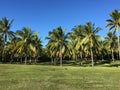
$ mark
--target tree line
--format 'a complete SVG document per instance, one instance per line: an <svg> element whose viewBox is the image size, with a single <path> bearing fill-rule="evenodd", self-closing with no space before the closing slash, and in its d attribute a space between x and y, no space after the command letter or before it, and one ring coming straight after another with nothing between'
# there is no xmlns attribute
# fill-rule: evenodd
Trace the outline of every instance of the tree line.
<svg viewBox="0 0 120 90"><path fill-rule="evenodd" d="M88 22L84 25L78 25L73 28L72 31L67 33L66 30L61 27L56 28L49 32L47 37L45 38L49 41L48 42L45 48L42 47L42 42L41 40L38 32L34 32L30 27L24 27L21 29L14 32L11 29L12 23L13 25L13 20L10 20L5 17L0 20L0 62L4 63L8 62L11 63L16 62L28 64L26 63L35 63L35 64L40 61L44 58L47 59L51 59L51 63L54 64L58 63L58 60L60 64L62 67L63 59L70 60L75 59L73 60L81 62L84 60L89 61L91 62L91 66L94 66L95 62L101 60L112 60L113 62L120 59L120 43L119 36L118 32L120 27L120 14L119 10L115 10L109 14L110 18L111 19L106 19L107 24L106 27L107 28L110 30L105 37L98 35L98 32L103 29L99 27L95 27L95 24L91 22Z"/></svg>

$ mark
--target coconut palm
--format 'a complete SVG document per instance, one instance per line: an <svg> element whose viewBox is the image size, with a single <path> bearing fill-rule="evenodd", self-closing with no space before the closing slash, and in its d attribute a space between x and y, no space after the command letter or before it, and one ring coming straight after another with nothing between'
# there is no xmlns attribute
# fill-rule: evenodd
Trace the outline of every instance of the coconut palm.
<svg viewBox="0 0 120 90"><path fill-rule="evenodd" d="M118 30L119 32L120 24L120 11L116 10L115 10L111 13L110 14L111 19L105 20L109 23L105 26L111 30L115 30L114 31L113 33L115 33L113 34L118 33L118 50L119 60L120 58L120 48L119 35Z"/></svg>
<svg viewBox="0 0 120 90"><path fill-rule="evenodd" d="M32 39L34 47L32 50L33 53L32 53L35 59L35 64L36 64L39 56L41 55L42 51L42 42L40 38L39 40L39 33L35 32L35 34L33 38Z"/></svg>
<svg viewBox="0 0 120 90"><path fill-rule="evenodd" d="M12 26L13 20L9 21L11 20L9 20L5 17L1 19L0 22L0 35L2 35L3 39L3 53L2 51L3 58L4 56L5 51L4 48L6 43L9 38L10 37L14 36L14 32L10 30L11 26ZM2 61L4 61L4 58L3 59L2 57Z"/></svg>
<svg viewBox="0 0 120 90"><path fill-rule="evenodd" d="M116 44L117 37L111 32L110 31L107 35L107 37L105 37L105 42L107 46L109 49L107 49L111 51L111 54L113 62L114 62L114 53L116 48L117 42Z"/></svg>
<svg viewBox="0 0 120 90"><path fill-rule="evenodd" d="M34 38L35 36L31 29L29 27L25 27L21 30L19 30L15 33L18 35L17 37L19 40L18 44L17 42L16 51L18 53L24 55L25 59L25 65L27 62L27 58L30 57L31 57L31 52L35 52L35 48L34 44L35 40Z"/></svg>
<svg viewBox="0 0 120 90"><path fill-rule="evenodd" d="M73 54L73 55L76 59L76 61L79 56L80 56L82 60L82 55L84 46L83 45L83 41L85 37L84 30L84 26L80 25L77 26L76 26L71 30L74 30L70 33L69 37L70 41L69 44L70 42L69 46L70 44L69 48L70 46Z"/></svg>
<svg viewBox="0 0 120 90"><path fill-rule="evenodd" d="M98 40L99 36L97 35L96 34L102 29L98 27L96 28L93 26L95 25L90 22L87 22L85 26L85 34L86 32L85 42L84 42L88 48L88 49L90 52L92 62L92 66L94 66L94 56L93 58L94 55L93 50L95 46L99 46Z"/></svg>
<svg viewBox="0 0 120 90"><path fill-rule="evenodd" d="M55 29L51 32L49 32L49 37L45 38L48 39L49 39L49 43L52 50L54 50L55 53L56 51L56 56L59 56L60 60L60 64L62 67L62 62L63 54L65 51L65 47L68 47L66 45L67 41L66 38L67 40L67 35L65 33L66 30L64 30L60 27L59 27Z"/></svg>

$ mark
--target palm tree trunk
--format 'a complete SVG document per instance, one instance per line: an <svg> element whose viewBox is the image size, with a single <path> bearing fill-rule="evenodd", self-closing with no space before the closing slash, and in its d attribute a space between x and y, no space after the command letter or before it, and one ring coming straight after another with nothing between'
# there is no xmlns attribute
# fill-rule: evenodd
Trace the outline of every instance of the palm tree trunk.
<svg viewBox="0 0 120 90"><path fill-rule="evenodd" d="M13 59L12 54L10 56L10 65L12 63Z"/></svg>
<svg viewBox="0 0 120 90"><path fill-rule="evenodd" d="M60 66L62 66L62 46L60 44Z"/></svg>
<svg viewBox="0 0 120 90"><path fill-rule="evenodd" d="M35 64L37 64L38 56L36 56L35 59Z"/></svg>
<svg viewBox="0 0 120 90"><path fill-rule="evenodd" d="M80 55L81 59L82 61L83 55L82 51Z"/></svg>
<svg viewBox="0 0 120 90"><path fill-rule="evenodd" d="M19 60L17 57L17 65Z"/></svg>
<svg viewBox="0 0 120 90"><path fill-rule="evenodd" d="M94 65L93 54L92 47L90 51L91 52L91 56L92 64L92 68Z"/></svg>
<svg viewBox="0 0 120 90"><path fill-rule="evenodd" d="M74 53L72 57L75 61L76 59L76 54Z"/></svg>
<svg viewBox="0 0 120 90"><path fill-rule="evenodd" d="M56 58L54 58L54 65L56 65Z"/></svg>
<svg viewBox="0 0 120 90"><path fill-rule="evenodd" d="M27 55L25 58L25 65L27 62Z"/></svg>
<svg viewBox="0 0 120 90"><path fill-rule="evenodd" d="M75 56L75 60L77 63L78 58L76 54Z"/></svg>
<svg viewBox="0 0 120 90"><path fill-rule="evenodd" d="M20 59L22 64L22 57Z"/></svg>
<svg viewBox="0 0 120 90"><path fill-rule="evenodd" d="M80 55L81 60L80 61L82 66L82 61L83 55L82 51Z"/></svg>
<svg viewBox="0 0 120 90"><path fill-rule="evenodd" d="M111 50L112 54L112 59L114 63L114 54L113 49Z"/></svg>

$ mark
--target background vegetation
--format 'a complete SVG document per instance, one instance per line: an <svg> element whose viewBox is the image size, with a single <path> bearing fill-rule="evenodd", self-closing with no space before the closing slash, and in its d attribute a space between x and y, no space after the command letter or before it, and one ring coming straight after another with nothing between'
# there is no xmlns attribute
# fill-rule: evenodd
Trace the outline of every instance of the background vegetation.
<svg viewBox="0 0 120 90"><path fill-rule="evenodd" d="M66 33L66 30L62 29L62 27L59 27L52 30L54 31L49 32L47 37L45 38L49 41L45 48L42 47L42 42L38 33L39 32L35 32L29 27L24 27L21 29L14 32L11 29L12 23L13 25L13 20L10 20L5 17L0 20L0 62L3 63L7 63L36 64L39 62L46 61L50 61L52 62L50 63L55 65L60 64L62 66L63 62L64 64L68 64L74 60L74 64L78 64L82 66L82 65L89 64L92 66L99 64L108 63L113 62L120 59L120 45L119 34L117 34L119 30L120 26L120 13L118 10L114 10L110 15L110 19L106 19L106 23L107 22L106 28L109 28L110 30L107 35L103 37L103 36L98 35L98 32L103 29L99 28L101 27L96 27L94 23L90 22L88 22L84 25L78 25L74 27L73 28L71 32Z"/></svg>

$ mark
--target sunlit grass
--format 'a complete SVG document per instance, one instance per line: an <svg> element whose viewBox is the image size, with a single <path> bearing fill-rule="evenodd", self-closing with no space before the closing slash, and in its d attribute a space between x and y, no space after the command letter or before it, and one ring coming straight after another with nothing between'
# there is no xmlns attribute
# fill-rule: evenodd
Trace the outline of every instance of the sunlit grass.
<svg viewBox="0 0 120 90"><path fill-rule="evenodd" d="M118 67L79 67L65 66L61 67L57 66L51 66L33 65L16 65L4 64L0 64L0 90L119 90L120 86L120 78L119 80L120 74L120 68Z"/></svg>

